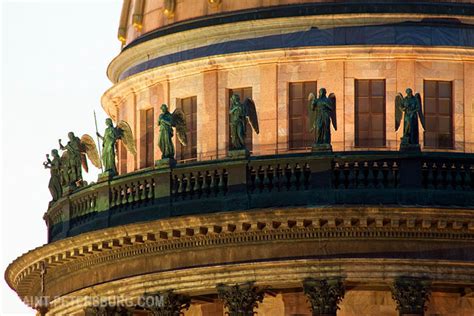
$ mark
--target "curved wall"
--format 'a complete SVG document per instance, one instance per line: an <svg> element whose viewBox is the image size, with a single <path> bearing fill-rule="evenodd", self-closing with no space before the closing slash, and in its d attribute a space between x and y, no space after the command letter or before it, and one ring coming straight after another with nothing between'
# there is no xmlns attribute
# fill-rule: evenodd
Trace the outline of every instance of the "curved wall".
<svg viewBox="0 0 474 316"><path fill-rule="evenodd" d="M226 157L229 145L228 122L228 99L230 89L250 87L260 120L260 135L253 135L253 154L260 155L287 152L289 139L289 83L305 81L317 81L317 87L323 87L337 95L337 109L338 131L332 130L333 149L338 151L368 149L355 146L355 80L366 79L385 79L386 109L386 146L381 149L398 150L402 130L395 132L394 123L394 99L396 94L410 87L423 95L424 80L440 80L453 82L454 152L474 152L473 116L474 90L470 87L474 86L474 51L469 49L449 48L384 47L371 48L361 47L341 48L311 48L287 50L274 50L250 54L242 53L206 58L155 68L136 75L117 84L104 95L102 103L109 114L116 119L124 119L133 125L139 142L143 134L144 121L140 119L140 110L153 109L155 119L160 114L159 105L167 102L173 111L179 99L197 96L197 160L206 160ZM143 167L143 146L138 146L138 154L136 158L129 156L127 162L127 172ZM155 141L154 159L160 159L161 155ZM154 130L155 140L158 140L158 128L155 123ZM423 136L420 140L423 146Z"/></svg>
<svg viewBox="0 0 474 316"><path fill-rule="evenodd" d="M290 90L293 83L314 82L317 90L322 87L336 94L338 130L332 130L333 149L339 151L362 150L398 150L402 131L394 131L394 97L410 86L424 97L424 81L442 81L451 84L451 128L452 146L441 151L474 152L474 142L474 84L474 19L467 2L446 4L424 1L416 4L400 1L389 4L375 4L365 1L358 4L304 1L223 1L217 8L231 13L193 19L179 10L188 10L197 16L207 15L192 6L209 7L207 1L193 2L177 1L174 19L186 21L164 27L154 26L155 30L134 40L109 64L108 75L115 85L102 96L102 106L112 118L128 121L133 126L137 141L138 153L136 157L120 155L119 162L121 174L150 166L150 161L160 159L161 155L157 145L158 131L156 124L162 102L167 103L172 111L185 98L196 98L196 153L193 160L207 160L227 157L229 144L228 121L228 105L229 93L236 89L248 88L256 104L261 127L259 135L253 135L253 155L261 155L287 152L292 134L290 124ZM356 80L384 80L384 128L385 147L358 146L356 138L356 84ZM146 1L143 30L152 30L146 26L146 12L152 12L152 5L162 5L162 1ZM153 112L153 130L146 131L146 110ZM146 137L153 133L152 159L145 149ZM423 132L420 142L424 151L441 150L424 145ZM231 3L240 3L239 7L228 7ZM255 11L248 8L262 7Z"/></svg>
<svg viewBox="0 0 474 316"><path fill-rule="evenodd" d="M283 5L290 5L312 3L316 3L320 4L331 3L337 4L347 2L342 0L241 0L237 1L233 0L217 0L213 1L205 0L175 0L171 1L163 0L146 0L143 5L141 29L133 26L133 14L138 2L144 1L143 0L133 0L129 1L125 0L124 3L125 8L128 12L127 16L125 45L127 45L137 38L154 30L180 22L201 17L218 14L234 12L240 10L257 9L274 6ZM422 2L429 3L473 3L473 0L430 0ZM173 15L168 14L164 11L170 7L174 7ZM350 1L353 3L369 3L372 1ZM405 3L410 1L402 1L391 1L394 3Z"/></svg>

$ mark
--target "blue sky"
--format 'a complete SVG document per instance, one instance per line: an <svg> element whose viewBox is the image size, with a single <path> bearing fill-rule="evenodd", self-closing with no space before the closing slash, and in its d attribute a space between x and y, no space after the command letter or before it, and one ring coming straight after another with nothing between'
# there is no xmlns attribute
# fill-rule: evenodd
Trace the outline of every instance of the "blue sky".
<svg viewBox="0 0 474 316"><path fill-rule="evenodd" d="M57 146L59 138L67 141L67 133L72 130L79 136L85 133L95 136L93 109L97 112L99 129L104 129L105 114L100 105L100 97L111 84L106 75L107 65L120 50L120 44L116 37L122 0L1 0L1 119L1 209L0 213L1 259L1 278L0 315L36 315L33 310L25 306L3 280L3 272L8 264L18 256L46 242L46 227L42 218L51 197L48 190L49 172L42 167L46 153ZM96 181L98 170L92 170L85 178L89 181Z"/></svg>

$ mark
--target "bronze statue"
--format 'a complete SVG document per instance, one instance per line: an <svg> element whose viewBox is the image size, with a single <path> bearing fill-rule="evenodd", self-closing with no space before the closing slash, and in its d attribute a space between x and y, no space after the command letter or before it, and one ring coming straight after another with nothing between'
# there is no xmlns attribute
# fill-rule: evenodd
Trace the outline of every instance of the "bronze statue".
<svg viewBox="0 0 474 316"><path fill-rule="evenodd" d="M187 130L185 117L184 113L181 109L177 109L172 113L170 113L166 104L161 105L162 114L160 114L158 121L158 126L160 127L158 145L161 151L162 155L162 159L169 159L174 160L175 155L175 151L174 146L172 139L173 135L173 127L177 128L176 129L177 137L181 144L185 146L187 145Z"/></svg>
<svg viewBox="0 0 474 316"><path fill-rule="evenodd" d="M46 160L43 164L46 169L50 169L50 173L51 175L48 187L52 196L52 201L58 200L62 195L61 171L62 167L61 164L61 160L59 155L58 150L54 149L50 152L54 160L51 160L49 154L46 154Z"/></svg>
<svg viewBox="0 0 474 316"><path fill-rule="evenodd" d="M247 133L247 119L251 126L258 135L259 133L259 129L257 113L255 104L252 99L248 98L242 104L240 101L240 96L234 93L231 97L229 116L230 114L230 132L232 147L233 150L246 150L245 140Z"/></svg>
<svg viewBox="0 0 474 316"><path fill-rule="evenodd" d="M412 149L419 149L419 136L418 119L419 119L423 128L425 128L425 122L422 110L422 103L420 94L416 93L414 96L411 88L406 88L406 98L400 92L395 99L395 132L399 129L401 122L402 116L404 113L403 126L403 134L400 147L401 150Z"/></svg>
<svg viewBox="0 0 474 316"><path fill-rule="evenodd" d="M69 132L68 135L69 140L65 147L63 146L60 138L59 141L60 149L64 151L61 157L61 162L64 168L65 168L62 173L62 177L65 185L74 187L82 185L82 167L88 173L88 167L86 155L95 167L100 168L101 166L100 159L97 150L97 148L91 136L84 134L80 139L75 136L73 132Z"/></svg>
<svg viewBox="0 0 474 316"><path fill-rule="evenodd" d="M105 122L107 127L105 131L103 136L97 132L98 137L103 140L102 153L102 161L104 169L104 173L108 173L111 177L117 174L116 163L116 144L117 140L122 140L123 143L128 151L134 155L136 155L135 141L133 135L132 131L128 123L124 121L119 121L115 128L113 124L112 119L107 118Z"/></svg>
<svg viewBox="0 0 474 316"><path fill-rule="evenodd" d="M332 150L331 141L331 134L330 127L331 121L335 130L337 130L336 109L336 98L334 93L332 93L327 97L325 88L321 88L319 91L319 96L317 99L314 94L310 93L308 98L309 102L310 124L310 132L315 132L315 142L313 146L313 150Z"/></svg>

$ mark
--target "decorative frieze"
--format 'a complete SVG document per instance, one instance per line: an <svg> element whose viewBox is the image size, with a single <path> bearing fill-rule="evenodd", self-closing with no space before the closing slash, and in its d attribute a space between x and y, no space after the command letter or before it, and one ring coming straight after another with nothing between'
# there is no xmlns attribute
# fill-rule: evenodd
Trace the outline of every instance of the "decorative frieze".
<svg viewBox="0 0 474 316"><path fill-rule="evenodd" d="M409 277L400 277L394 280L392 287L392 298L396 301L398 310L401 316L404 315L409 315L413 316L418 315L423 316L426 308L425 304L429 301L429 297L431 293L430 287L431 283L429 280Z"/></svg>
<svg viewBox="0 0 474 316"><path fill-rule="evenodd" d="M328 315L335 316L339 308L338 305L344 297L345 289L342 278L324 279L308 278L303 281L303 288L304 292L308 298L309 303L310 303L313 316Z"/></svg>
<svg viewBox="0 0 474 316"><path fill-rule="evenodd" d="M222 300L229 316L254 316L254 311L262 301L263 301L265 290L255 287L252 282L242 284L230 285L218 284L217 288L218 296Z"/></svg>

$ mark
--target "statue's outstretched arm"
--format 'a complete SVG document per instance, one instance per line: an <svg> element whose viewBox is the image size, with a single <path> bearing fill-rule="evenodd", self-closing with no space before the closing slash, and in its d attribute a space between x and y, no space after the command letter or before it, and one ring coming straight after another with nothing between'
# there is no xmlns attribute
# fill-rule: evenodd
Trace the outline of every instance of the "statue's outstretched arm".
<svg viewBox="0 0 474 316"><path fill-rule="evenodd" d="M50 158L49 160L49 154L46 154L46 161L44 162L43 163L44 168L46 169L51 168L51 164L52 165Z"/></svg>

